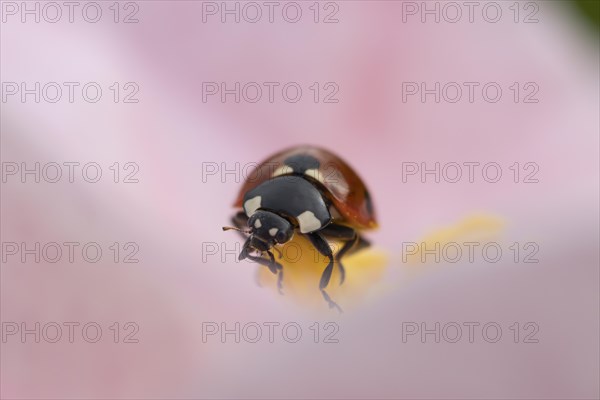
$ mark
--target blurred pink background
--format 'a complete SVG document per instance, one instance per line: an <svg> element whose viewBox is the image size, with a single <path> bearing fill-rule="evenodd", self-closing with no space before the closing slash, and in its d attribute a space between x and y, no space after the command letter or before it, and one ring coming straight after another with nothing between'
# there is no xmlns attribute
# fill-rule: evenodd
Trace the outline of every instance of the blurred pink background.
<svg viewBox="0 0 600 400"><path fill-rule="evenodd" d="M98 23L87 23L77 10L74 22L37 23L4 13L1 30L1 82L98 82L104 90L102 100L91 104L76 96L74 102L21 102L18 95L2 100L2 159L3 163L96 162L102 166L103 178L94 185L83 180L37 183L10 175L2 185L2 243L99 242L105 252L100 262L48 263L8 255L1 269L1 320L33 327L36 322L97 322L103 329L102 341L90 344L78 336L52 343L11 335L1 344L1 397L7 398L599 398L599 266L598 262L599 56L597 33L589 30L558 2L539 2L538 23L515 23L508 3L502 3L503 17L497 24L484 21L478 12L474 23L421 22L415 15L402 22L403 2L338 1L337 23L313 23L312 2L300 3L304 15L299 23L288 23L276 11L275 22L220 22L218 15L202 20L202 1L144 1L120 6L120 20L134 10L139 23L114 23L111 2L100 2L104 14ZM226 243L230 250L240 239L220 231L233 213L231 206L241 184L234 176L211 175L203 182L203 164L247 165L287 146L308 142L333 150L353 165L368 184L376 204L381 229L366 236L390 257L384 281L376 284L367 302L344 314L315 314L254 284L255 266L236 262L233 255L203 257L203 242ZM539 244L538 264L513 263L508 255L502 262L420 265L427 272L408 279L407 266L402 261L402 246L481 213L504 221L497 240L506 248L515 242ZM536 184L513 183L511 174L499 182L422 183L417 177L402 182L402 163L498 162L506 174L514 162L539 164ZM421 103L416 95L402 102L402 82L496 82L505 90L500 102L473 101ZM298 82L304 91L301 101L220 102L217 95L203 103L202 82L292 82ZM268 322L297 322L305 331L302 341L221 342L216 336L203 343L203 323ZM504 331L500 341L421 342L417 336L402 341L402 323L408 321L434 323L497 322ZM309 325L334 321L339 325L338 343L313 343ZM514 103L509 87L514 83L536 82L538 104ZM338 84L337 103L314 102L309 87L313 82ZM513 343L512 323L537 323L539 343ZM138 183L114 183L110 166L116 163L136 162ZM138 263L115 263L108 245L136 242ZM112 102L111 84L138 84L137 103ZM112 323L137 323L136 343L113 343ZM320 3L321 19L332 11Z"/></svg>

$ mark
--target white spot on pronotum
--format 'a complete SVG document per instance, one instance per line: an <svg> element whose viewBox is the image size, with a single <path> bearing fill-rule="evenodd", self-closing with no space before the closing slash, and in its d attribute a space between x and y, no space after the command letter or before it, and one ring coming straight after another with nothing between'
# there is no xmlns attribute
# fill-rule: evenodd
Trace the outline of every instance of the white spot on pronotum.
<svg viewBox="0 0 600 400"><path fill-rule="evenodd" d="M248 216L250 216L255 213L257 209L261 206L261 196L257 196L253 198L248 200L244 203L244 208L247 215Z"/></svg>
<svg viewBox="0 0 600 400"><path fill-rule="evenodd" d="M254 227L258 229L259 228L263 225L262 224L260 220L258 219L257 218L254 224Z"/></svg>
<svg viewBox="0 0 600 400"><path fill-rule="evenodd" d="M269 228L269 233L272 237L276 236L277 232L278 232L278 228L271 228L270 230Z"/></svg>
<svg viewBox="0 0 600 400"><path fill-rule="evenodd" d="M283 175L291 174L294 172L292 167L291 167L287 165L283 165L275 170L273 173L273 177L275 177Z"/></svg>
<svg viewBox="0 0 600 400"><path fill-rule="evenodd" d="M321 223L315 216L313 212L309 211L305 211L297 217L300 227L300 233L306 233L311 232L317 230L321 227Z"/></svg>
<svg viewBox="0 0 600 400"><path fill-rule="evenodd" d="M319 169L307 169L304 174L322 183L324 183L324 179L322 174Z"/></svg>

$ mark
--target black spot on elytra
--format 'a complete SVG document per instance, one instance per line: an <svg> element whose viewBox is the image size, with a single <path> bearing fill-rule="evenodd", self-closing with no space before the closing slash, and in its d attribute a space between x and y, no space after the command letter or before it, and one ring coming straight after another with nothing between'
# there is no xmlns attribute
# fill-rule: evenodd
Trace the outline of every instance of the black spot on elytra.
<svg viewBox="0 0 600 400"><path fill-rule="evenodd" d="M292 168L293 172L297 174L304 174L306 170L314 169L318 169L320 165L318 160L312 156L305 154L298 154L287 158L284 160L284 164Z"/></svg>

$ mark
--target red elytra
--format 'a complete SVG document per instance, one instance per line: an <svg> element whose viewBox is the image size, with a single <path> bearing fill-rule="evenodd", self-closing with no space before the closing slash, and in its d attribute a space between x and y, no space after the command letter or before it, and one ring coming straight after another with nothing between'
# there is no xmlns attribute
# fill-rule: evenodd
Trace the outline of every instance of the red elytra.
<svg viewBox="0 0 600 400"><path fill-rule="evenodd" d="M290 148L279 152L266 159L248 173L247 177L234 204L235 207L241 207L245 193L271 178L278 169L285 166L284 161L291 157L299 155L308 155L314 157L319 163L319 181L311 179L315 184L320 185L323 193L332 203L342 217L341 222L358 229L374 229L378 226L372 201L368 189L356 172L344 161L339 157L325 149L312 146L305 145Z"/></svg>

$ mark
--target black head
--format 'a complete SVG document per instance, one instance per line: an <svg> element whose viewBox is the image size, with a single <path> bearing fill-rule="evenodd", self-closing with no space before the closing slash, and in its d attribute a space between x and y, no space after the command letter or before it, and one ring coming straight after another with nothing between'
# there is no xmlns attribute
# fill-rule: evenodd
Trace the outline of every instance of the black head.
<svg viewBox="0 0 600 400"><path fill-rule="evenodd" d="M275 213L267 211L259 210L254 213L248 220L248 224L253 242L259 241L269 245L265 251L277 244L282 244L288 242L291 238L293 236L294 228L288 220ZM257 248L258 251L263 249Z"/></svg>
<svg viewBox="0 0 600 400"><path fill-rule="evenodd" d="M277 214L269 211L257 210L248 220L248 230L243 230L239 228L227 227L223 227L223 230L233 229L249 235L239 256L239 260L249 257L249 252L255 251L262 252L267 252L272 256L269 250L278 244L283 244L287 242L292 238L294 231L294 227L289 221Z"/></svg>

